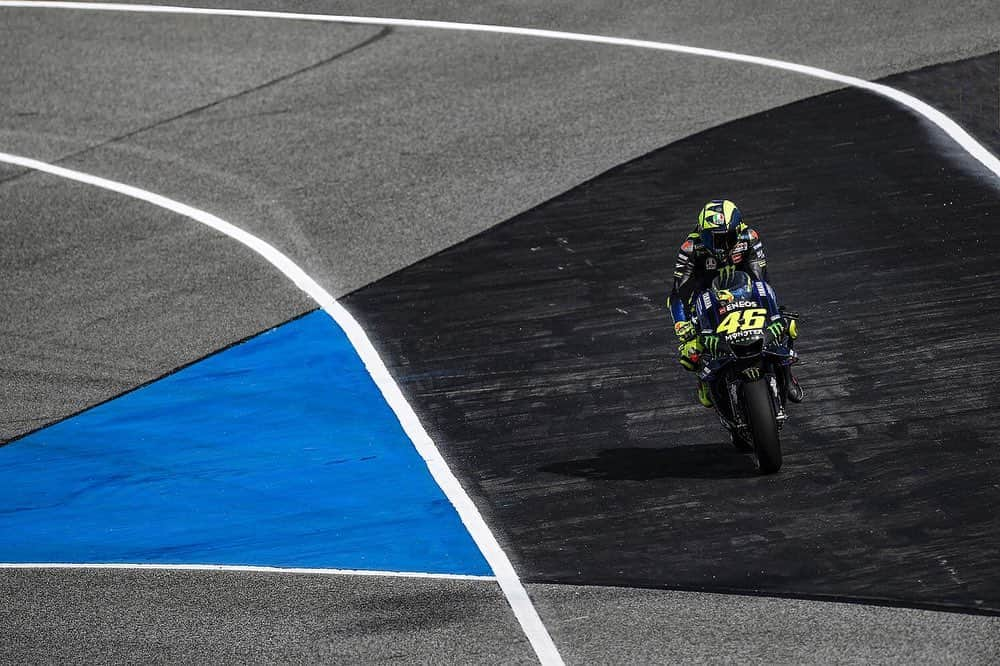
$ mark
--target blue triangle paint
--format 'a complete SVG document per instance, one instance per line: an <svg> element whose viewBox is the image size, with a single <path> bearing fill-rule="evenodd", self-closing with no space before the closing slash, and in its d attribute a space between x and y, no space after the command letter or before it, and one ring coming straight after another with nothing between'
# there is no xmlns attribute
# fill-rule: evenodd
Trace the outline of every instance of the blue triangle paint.
<svg viewBox="0 0 1000 666"><path fill-rule="evenodd" d="M228 564L380 570L486 575L492 573L451 505L430 474L341 329L323 311L316 311L187 367L156 382L0 448L0 561L5 562Z"/></svg>

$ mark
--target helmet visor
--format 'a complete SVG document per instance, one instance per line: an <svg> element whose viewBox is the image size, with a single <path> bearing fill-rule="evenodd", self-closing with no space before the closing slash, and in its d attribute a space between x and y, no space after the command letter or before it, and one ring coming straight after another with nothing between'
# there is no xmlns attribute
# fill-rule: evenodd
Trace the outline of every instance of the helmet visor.
<svg viewBox="0 0 1000 666"><path fill-rule="evenodd" d="M727 252L733 248L735 244L736 235L735 230L728 229L724 227L719 227L701 231L702 241L706 248L712 251L718 251Z"/></svg>

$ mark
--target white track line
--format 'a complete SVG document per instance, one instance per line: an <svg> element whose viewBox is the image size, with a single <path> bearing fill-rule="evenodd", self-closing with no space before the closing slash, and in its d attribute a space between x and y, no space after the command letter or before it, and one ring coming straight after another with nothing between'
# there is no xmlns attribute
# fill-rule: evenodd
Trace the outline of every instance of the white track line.
<svg viewBox="0 0 1000 666"><path fill-rule="evenodd" d="M204 224L238 241L256 252L277 268L324 309L344 331L385 399L426 464L434 479L454 506L462 521L489 564L512 609L542 664L561 664L562 660L516 572L476 507L464 490L425 430L363 330L350 313L288 257L263 240L209 213L157 194L132 186L25 157L0 152L0 161L91 185L141 200Z"/></svg>
<svg viewBox="0 0 1000 666"><path fill-rule="evenodd" d="M0 0L0 7L90 10L101 11L219 16L311 21L493 33L579 42L585 42L664 51L746 63L784 70L863 89L895 101L925 118L940 128L974 158L1000 178L1000 161L948 116L917 98L891 87L823 69L791 62L739 53L663 42L531 28L441 21L305 13L159 5L101 3L97 2L64 2Z"/></svg>
<svg viewBox="0 0 1000 666"><path fill-rule="evenodd" d="M368 577L387 577L474 581L496 581L495 576L486 576L413 572L316 568L256 566L248 565L182 564L137 563L0 563L0 569L133 569L199 571L253 572L264 573L330 575Z"/></svg>

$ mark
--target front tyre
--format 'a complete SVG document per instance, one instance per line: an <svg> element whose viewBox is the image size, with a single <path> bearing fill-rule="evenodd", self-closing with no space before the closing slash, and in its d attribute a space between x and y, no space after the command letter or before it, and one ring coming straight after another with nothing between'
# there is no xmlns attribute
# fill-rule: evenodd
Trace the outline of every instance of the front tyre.
<svg viewBox="0 0 1000 666"><path fill-rule="evenodd" d="M736 431L731 429L730 433L732 444L738 450L742 452L750 452L753 450L753 446L751 442L747 440Z"/></svg>
<svg viewBox="0 0 1000 666"><path fill-rule="evenodd" d="M783 464L777 425L766 378L758 380L744 384L743 389L747 417L753 437L753 444L759 471L763 474L769 474L777 472Z"/></svg>

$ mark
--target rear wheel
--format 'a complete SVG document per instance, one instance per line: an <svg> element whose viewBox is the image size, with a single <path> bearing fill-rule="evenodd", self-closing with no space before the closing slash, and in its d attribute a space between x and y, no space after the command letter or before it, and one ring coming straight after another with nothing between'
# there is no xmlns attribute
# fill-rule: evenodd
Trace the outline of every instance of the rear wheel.
<svg viewBox="0 0 1000 666"><path fill-rule="evenodd" d="M763 474L770 474L778 471L782 463L782 457L778 432L777 424L766 379L761 379L743 384L743 390L747 416L753 436L753 445L759 470Z"/></svg>

